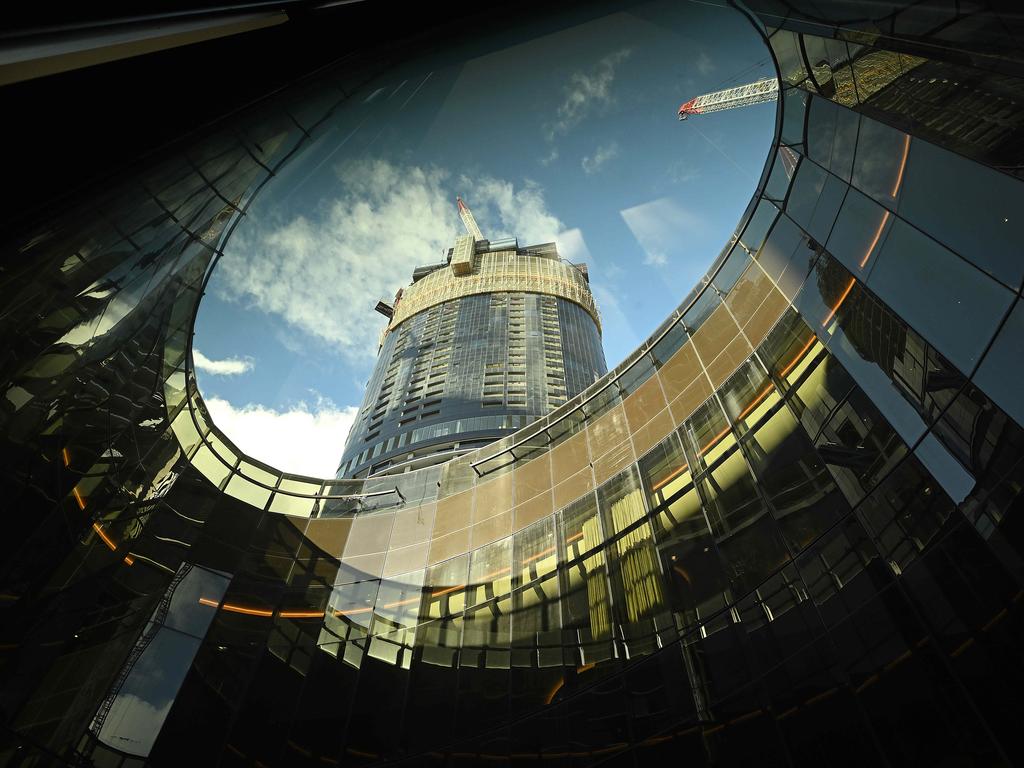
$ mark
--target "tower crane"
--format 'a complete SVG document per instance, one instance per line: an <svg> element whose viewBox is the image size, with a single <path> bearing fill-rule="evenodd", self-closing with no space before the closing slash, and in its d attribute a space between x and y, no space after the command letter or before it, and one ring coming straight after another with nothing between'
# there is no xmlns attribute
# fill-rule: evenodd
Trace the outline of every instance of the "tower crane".
<svg viewBox="0 0 1024 768"><path fill-rule="evenodd" d="M778 80L773 77L738 86L733 87L698 96L686 102L679 107L678 112L679 120L685 120L690 116L710 113L743 106L773 101L778 97Z"/></svg>
<svg viewBox="0 0 1024 768"><path fill-rule="evenodd" d="M466 228L468 234L473 236L475 241L484 239L481 231L469 207L464 202L460 196L457 196L457 202L459 214Z"/></svg>

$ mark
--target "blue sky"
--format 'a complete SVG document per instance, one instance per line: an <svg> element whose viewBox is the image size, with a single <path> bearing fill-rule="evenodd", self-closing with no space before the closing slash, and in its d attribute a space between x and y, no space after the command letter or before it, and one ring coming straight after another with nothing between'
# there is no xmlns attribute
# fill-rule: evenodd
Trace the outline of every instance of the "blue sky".
<svg viewBox="0 0 1024 768"><path fill-rule="evenodd" d="M375 360L377 336L385 320L371 309L378 298L409 282L414 265L436 262L462 228L454 202L458 193L470 204L486 237L518 236L521 244L557 240L562 256L587 263L604 325L603 339L609 368L621 360L671 312L719 253L750 198L773 135L775 107L770 103L677 122L675 108L694 95L771 75L769 55L747 21L734 11L700 4L654 3L578 23L563 19L559 31L515 30L403 65L365 88L332 116L327 130L264 189L226 248L201 305L194 342L200 387L216 422L244 450L285 470L331 475Z"/></svg>

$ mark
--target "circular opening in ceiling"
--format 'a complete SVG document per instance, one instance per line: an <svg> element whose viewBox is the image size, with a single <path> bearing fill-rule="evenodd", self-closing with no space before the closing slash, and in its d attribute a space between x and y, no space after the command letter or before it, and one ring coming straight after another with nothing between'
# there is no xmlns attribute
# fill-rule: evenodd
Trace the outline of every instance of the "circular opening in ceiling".
<svg viewBox="0 0 1024 768"><path fill-rule="evenodd" d="M600 313L603 350L609 369L626 357L699 281L733 231L761 172L773 135L776 107L770 102L678 122L677 108L693 96L773 76L771 57L745 17L725 8L644 2L618 12L577 11L467 40L409 60L342 95L328 72L308 90L307 107L287 116L302 126L305 137L251 202L215 266L196 321L192 355L198 382L214 422L244 452L282 470L317 476L335 475L350 427L360 415L388 319L373 310L410 286L417 267L447 263L449 250L467 230L455 200L460 195L469 205L483 237L495 244L514 238L520 247L554 242L560 262L586 266L591 293ZM517 395L514 381L505 381L504 404Z"/></svg>

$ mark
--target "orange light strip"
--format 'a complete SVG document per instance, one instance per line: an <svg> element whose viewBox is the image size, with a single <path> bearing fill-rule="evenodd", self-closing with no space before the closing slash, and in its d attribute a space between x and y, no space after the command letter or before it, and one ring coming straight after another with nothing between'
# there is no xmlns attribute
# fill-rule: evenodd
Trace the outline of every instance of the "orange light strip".
<svg viewBox="0 0 1024 768"><path fill-rule="evenodd" d="M512 572L510 567L507 567L491 573L490 573L480 577L480 582L476 585L480 585L488 580L501 575Z"/></svg>
<svg viewBox="0 0 1024 768"><path fill-rule="evenodd" d="M217 601L203 597L199 597L200 604L212 607L218 607L224 611L254 616L269 617L273 615L273 611L266 609L249 608L244 606L226 603L222 605Z"/></svg>
<svg viewBox="0 0 1024 768"><path fill-rule="evenodd" d="M813 333L807 342L796 355L779 374L779 378L785 378L800 361L813 344L817 337Z"/></svg>
<svg viewBox="0 0 1024 768"><path fill-rule="evenodd" d="M335 617L342 616L346 616L367 613L374 611L373 607L366 607L362 608L334 611Z"/></svg>
<svg viewBox="0 0 1024 768"><path fill-rule="evenodd" d="M684 463L683 465L673 471L652 487L652 491L656 492L666 485L679 475L688 469L688 464Z"/></svg>
<svg viewBox="0 0 1024 768"><path fill-rule="evenodd" d="M821 324L823 327L828 325L839 309L845 301L852 290L856 282L856 278L852 278L837 302L823 320Z"/></svg>
<svg viewBox="0 0 1024 768"><path fill-rule="evenodd" d="M756 397L737 417L737 421L744 419L748 415L773 391L775 387L774 383L771 383L760 393Z"/></svg>
<svg viewBox="0 0 1024 768"><path fill-rule="evenodd" d="M399 607L416 603L420 601L420 597L411 598L383 605L382 608L392 608Z"/></svg>
<svg viewBox="0 0 1024 768"><path fill-rule="evenodd" d="M134 561L134 560L130 555L126 555L123 559L124 563L129 566L133 565Z"/></svg>
<svg viewBox="0 0 1024 768"><path fill-rule="evenodd" d="M869 260L871 255L881 236L883 230L890 216L890 212L885 209L884 214L872 241L859 265L862 269Z"/></svg>
<svg viewBox="0 0 1024 768"><path fill-rule="evenodd" d="M583 532L580 532L566 539L566 544L570 544L577 540L581 539L584 535Z"/></svg>
<svg viewBox="0 0 1024 768"><path fill-rule="evenodd" d="M103 530L98 523L93 523L92 527L103 542L107 545L110 550L117 550L117 545Z"/></svg>
<svg viewBox="0 0 1024 768"><path fill-rule="evenodd" d="M902 157L896 180L890 195L891 197L895 198L901 186L908 157L911 136L908 133L905 137Z"/></svg>
<svg viewBox="0 0 1024 768"><path fill-rule="evenodd" d="M555 545L548 548L524 560L523 563L525 565L529 563L539 559L547 555L553 553L556 549Z"/></svg>
<svg viewBox="0 0 1024 768"><path fill-rule="evenodd" d="M467 585L461 584L436 591L432 592L431 597L439 597L464 588Z"/></svg>
<svg viewBox="0 0 1024 768"><path fill-rule="evenodd" d="M564 678L559 680L549 692L545 699L545 705L550 705L557 694L564 685Z"/></svg>
<svg viewBox="0 0 1024 768"><path fill-rule="evenodd" d="M294 611L281 611L278 615L282 618L321 618L325 616L324 611L301 611L298 610Z"/></svg>
<svg viewBox="0 0 1024 768"><path fill-rule="evenodd" d="M576 669L577 674L581 674L592 669L596 666L596 662L592 663L585 664L581 666Z"/></svg>
<svg viewBox="0 0 1024 768"><path fill-rule="evenodd" d="M716 435L706 444L701 448L700 455L703 456L726 435L728 434L731 428L728 426Z"/></svg>
<svg viewBox="0 0 1024 768"><path fill-rule="evenodd" d="M70 467L70 457L67 448L62 448L62 456L65 467Z"/></svg>
<svg viewBox="0 0 1024 768"><path fill-rule="evenodd" d="M74 497L80 508L80 509L84 510L86 505L85 501L78 490L77 486L72 488L72 493Z"/></svg>

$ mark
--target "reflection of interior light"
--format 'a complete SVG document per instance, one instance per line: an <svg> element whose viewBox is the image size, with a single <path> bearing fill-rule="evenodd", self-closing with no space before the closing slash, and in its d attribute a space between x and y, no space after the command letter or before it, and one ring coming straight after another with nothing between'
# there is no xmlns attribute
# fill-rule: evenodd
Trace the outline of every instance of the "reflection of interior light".
<svg viewBox="0 0 1024 768"><path fill-rule="evenodd" d="M298 610L294 611L281 611L278 615L282 618L322 618L324 615L324 611L303 611Z"/></svg>
<svg viewBox="0 0 1024 768"><path fill-rule="evenodd" d="M62 450L62 456L65 467L70 467L70 458L68 450L64 447Z"/></svg>
<svg viewBox="0 0 1024 768"><path fill-rule="evenodd" d="M596 661L591 663L585 664L581 666L576 669L577 674L581 674L592 669L596 667Z"/></svg>
<svg viewBox="0 0 1024 768"><path fill-rule="evenodd" d="M890 195L891 197L895 198L901 186L908 157L910 141L910 134L905 135L903 153L896 180Z"/></svg>
<svg viewBox="0 0 1024 768"><path fill-rule="evenodd" d="M570 544L579 539L584 537L582 531L566 539L566 544Z"/></svg>
<svg viewBox="0 0 1024 768"><path fill-rule="evenodd" d="M77 486L72 488L72 493L74 497L80 508L80 509L84 510L86 505L85 502L78 489Z"/></svg>
<svg viewBox="0 0 1024 768"><path fill-rule="evenodd" d="M848 284L837 302L823 320L821 324L825 326L830 322L844 302L852 290L856 282L856 278L851 278Z"/></svg>
<svg viewBox="0 0 1024 768"><path fill-rule="evenodd" d="M436 598L464 588L467 585L461 584L432 592L431 597Z"/></svg>
<svg viewBox="0 0 1024 768"><path fill-rule="evenodd" d="M673 570L679 574L688 584L692 583L688 573L681 565L673 565Z"/></svg>
<svg viewBox="0 0 1024 768"><path fill-rule="evenodd" d="M220 605L218 601L209 599L201 596L199 599L200 604L212 607L219 607L224 611L254 616L269 617L273 615L273 611L266 609L259 609L226 603Z"/></svg>
<svg viewBox="0 0 1024 768"><path fill-rule="evenodd" d="M863 268L866 264L879 240L883 230L889 218L890 214L889 210L885 210L881 221L871 243L865 253L863 258L860 263L860 267Z"/></svg>
<svg viewBox="0 0 1024 768"><path fill-rule="evenodd" d="M731 427L727 426L725 428L713 437L712 437L710 441L703 446L700 451L700 455L703 456L715 446L723 437L729 433Z"/></svg>
<svg viewBox="0 0 1024 768"><path fill-rule="evenodd" d="M404 606L420 602L419 596L383 605L382 607L386 609Z"/></svg>
<svg viewBox="0 0 1024 768"><path fill-rule="evenodd" d="M366 607L362 608L333 611L336 617L368 613L373 611L373 607Z"/></svg>
<svg viewBox="0 0 1024 768"><path fill-rule="evenodd" d="M737 421L744 419L748 415L768 396L775 387L774 383L769 383L769 385L757 395L753 401L741 412L737 418Z"/></svg>
<svg viewBox="0 0 1024 768"><path fill-rule="evenodd" d="M559 691L564 685L564 678L558 680L551 690L549 692L545 699L545 705L550 705L555 697Z"/></svg>
<svg viewBox="0 0 1024 768"><path fill-rule="evenodd" d="M652 491L655 492L661 489L679 475L688 469L688 464L684 463L683 465L673 471L668 475L658 482L652 487Z"/></svg>
<svg viewBox="0 0 1024 768"><path fill-rule="evenodd" d="M785 378L788 374L799 362L810 348L816 339L816 335L812 334L806 344L801 349L787 365L779 373L779 378Z"/></svg>
<svg viewBox="0 0 1024 768"><path fill-rule="evenodd" d="M129 566L133 565L134 561L134 560L130 555L126 555L123 559L124 563Z"/></svg>
<svg viewBox="0 0 1024 768"><path fill-rule="evenodd" d="M110 550L116 550L117 546L115 542L105 533L98 523L93 523L92 527L97 534Z"/></svg>
<svg viewBox="0 0 1024 768"><path fill-rule="evenodd" d="M552 546L530 557L523 560L523 564L525 565L533 561L541 558L545 556L554 552L556 548L555 546Z"/></svg>

